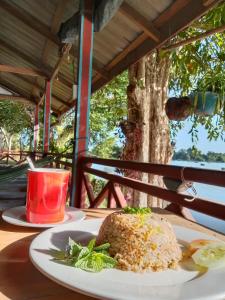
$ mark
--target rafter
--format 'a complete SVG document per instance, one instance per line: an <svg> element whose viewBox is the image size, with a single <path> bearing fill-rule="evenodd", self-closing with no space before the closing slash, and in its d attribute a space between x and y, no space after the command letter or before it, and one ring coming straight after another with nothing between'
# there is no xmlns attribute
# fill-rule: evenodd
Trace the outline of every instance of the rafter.
<svg viewBox="0 0 225 300"><path fill-rule="evenodd" d="M202 0L204 6L207 6L211 4L214 0Z"/></svg>
<svg viewBox="0 0 225 300"><path fill-rule="evenodd" d="M40 63L40 60L36 59L33 57L31 57L19 49L10 44L7 43L7 42L0 38L0 48L2 47L11 52L19 58L20 58L32 65L36 68L39 68L46 76L46 78L51 76L51 74L53 71L53 69L46 64L44 64ZM59 82L66 86L66 87L71 88L72 84L62 77L61 73L60 75Z"/></svg>
<svg viewBox="0 0 225 300"><path fill-rule="evenodd" d="M10 2L11 3L4 1L6 0L1 0L0 3L0 7L18 19L30 28L34 30L45 37L46 38L51 40L54 44L59 45L60 45L60 41L56 35L52 33L48 26L47 26L35 17L14 3Z"/></svg>
<svg viewBox="0 0 225 300"><path fill-rule="evenodd" d="M137 11L131 6L125 2L123 2L119 9L120 13L121 13L128 18L140 28L144 31L147 36L157 42L161 41L160 40L160 32L155 28L153 24L144 17Z"/></svg>
<svg viewBox="0 0 225 300"><path fill-rule="evenodd" d="M20 88L18 86L16 87L15 85L0 77L0 86L1 86L14 94L18 94L17 95L25 98L30 100L31 103L36 104L38 103L38 99L29 95L29 94L25 92ZM60 113L56 107L52 106L52 110L55 112L58 117Z"/></svg>
<svg viewBox="0 0 225 300"><path fill-rule="evenodd" d="M46 74L41 71L42 70L36 69L26 68L20 67L16 67L8 65L0 64L0 72L11 73L21 74L26 75L38 77L42 77L46 78Z"/></svg>
<svg viewBox="0 0 225 300"><path fill-rule="evenodd" d="M30 100L31 103L36 104L36 102L34 98L31 98L29 94L25 92L19 87L15 87L14 84L11 83L1 77L0 78L0 85L4 88L5 88L9 91L16 96L19 96Z"/></svg>
<svg viewBox="0 0 225 300"><path fill-rule="evenodd" d="M137 61L142 57L157 47L158 48L170 38L186 27L191 22L196 18L198 18L202 15L211 7L219 2L218 0L214 0L208 7L204 6L201 1L189 0L177 0L166 10L157 18L152 22L154 26L160 30L161 34L161 40L157 44L153 41L149 40L148 37L139 45L130 51L126 53L126 56L120 60L111 68L110 68L108 73L109 75L108 80L101 78L94 81L92 88L92 93L98 89L129 66ZM134 40L132 44L136 42L136 40ZM131 48L131 45L127 46ZM107 69L107 65L105 68Z"/></svg>
<svg viewBox="0 0 225 300"><path fill-rule="evenodd" d="M110 70L121 61L126 58L127 55L134 50L139 47L142 43L148 39L148 37L145 32L143 32L121 52L106 66L105 65L105 70L109 71ZM151 23L157 28L161 26L171 18L175 15L176 11L177 12L187 5L190 1L191 0L177 0L174 2ZM100 73L95 76L93 80L93 84L97 81L102 77Z"/></svg>
<svg viewBox="0 0 225 300"><path fill-rule="evenodd" d="M52 34L56 35L60 27L61 23L68 0L59 0L53 17L50 30ZM42 64L46 65L48 64L49 54L52 49L52 41L48 39L47 38L42 54L41 60ZM55 72L55 77L58 73L59 71L59 67L56 74L55 69L50 71L50 77L49 75L50 80L54 80L52 79L51 78L53 73ZM34 84L32 91L32 93L34 93L36 88ZM72 88L72 85L70 85L70 88ZM36 80L36 84L38 81L39 80ZM58 59L58 61L57 64L59 61Z"/></svg>
<svg viewBox="0 0 225 300"><path fill-rule="evenodd" d="M34 103L29 99L24 97L23 97L15 95L8 95L0 94L0 101L15 101L23 103L29 103L36 104Z"/></svg>
<svg viewBox="0 0 225 300"><path fill-rule="evenodd" d="M156 18L153 22L154 26L158 27L156 28L160 27L167 22L172 18L176 15L175 14L185 7L190 1L191 0L175 0L171 5Z"/></svg>
<svg viewBox="0 0 225 300"><path fill-rule="evenodd" d="M16 76L25 82L36 87L37 89L41 91L41 96L44 92L44 87L40 84L37 82L34 83L30 77L26 77L26 78L22 75L17 74L14 76ZM69 108L70 107L69 103L68 103L54 94L53 92L52 94L52 98L55 99L55 100Z"/></svg>
<svg viewBox="0 0 225 300"><path fill-rule="evenodd" d="M129 53L140 45L146 40L146 34L144 33L142 33L131 43L121 52L105 67L105 70L108 71L111 69L118 63L127 56L128 52ZM100 76L102 75L98 74L94 77L93 82L94 83L102 77Z"/></svg>
<svg viewBox="0 0 225 300"><path fill-rule="evenodd" d="M62 50L62 53L60 57L56 63L56 64L49 79L50 82L52 82L55 78L57 75L59 71L59 69L63 62L65 58L68 54L71 48L71 44L65 44ZM44 93L43 96L42 96L40 101L39 104L43 102L44 98Z"/></svg>

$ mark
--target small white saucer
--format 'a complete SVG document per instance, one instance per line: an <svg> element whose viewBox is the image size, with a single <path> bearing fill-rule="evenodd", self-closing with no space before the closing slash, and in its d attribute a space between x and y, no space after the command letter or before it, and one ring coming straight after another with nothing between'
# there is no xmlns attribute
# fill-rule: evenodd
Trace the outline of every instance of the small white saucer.
<svg viewBox="0 0 225 300"><path fill-rule="evenodd" d="M2 214L2 216L3 220L9 223L14 225L27 227L42 228L48 228L58 226L60 225L69 223L82 220L85 218L85 213L82 211L78 209L71 207L67 207L65 211L65 216L63 221L55 223L43 224L34 223L30 223L26 221L26 207L24 206L18 206L5 210Z"/></svg>

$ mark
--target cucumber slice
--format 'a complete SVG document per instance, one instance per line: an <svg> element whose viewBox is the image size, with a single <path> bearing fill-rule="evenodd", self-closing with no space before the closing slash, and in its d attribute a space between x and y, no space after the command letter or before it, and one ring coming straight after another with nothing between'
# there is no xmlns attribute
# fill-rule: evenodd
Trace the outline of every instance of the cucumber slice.
<svg viewBox="0 0 225 300"><path fill-rule="evenodd" d="M193 259L196 264L205 267L214 269L217 268L225 267L225 243L221 242L215 242L209 245L206 245L198 249L192 256Z"/></svg>

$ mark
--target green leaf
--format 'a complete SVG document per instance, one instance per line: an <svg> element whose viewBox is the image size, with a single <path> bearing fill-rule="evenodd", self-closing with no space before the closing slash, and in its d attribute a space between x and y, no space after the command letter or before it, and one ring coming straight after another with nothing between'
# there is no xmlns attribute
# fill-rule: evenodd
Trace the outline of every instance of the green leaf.
<svg viewBox="0 0 225 300"><path fill-rule="evenodd" d="M78 243L77 243L69 237L68 247L69 251L68 251L70 256L78 256L83 247Z"/></svg>
<svg viewBox="0 0 225 300"><path fill-rule="evenodd" d="M107 243L100 245L96 247L94 247L94 251L98 252L99 251L108 250L110 246L110 243Z"/></svg>
<svg viewBox="0 0 225 300"><path fill-rule="evenodd" d="M104 268L114 268L116 266L117 262L115 259L107 255L101 254L101 258L102 258L104 264Z"/></svg>
<svg viewBox="0 0 225 300"><path fill-rule="evenodd" d="M83 270L91 272L98 272L102 270L103 268L103 262L102 258L94 253L90 253L90 254L82 259L78 260L75 264L74 266Z"/></svg>
<svg viewBox="0 0 225 300"><path fill-rule="evenodd" d="M92 251L95 245L96 241L96 239L93 239L88 243L87 248L90 250L88 251Z"/></svg>
<svg viewBox="0 0 225 300"><path fill-rule="evenodd" d="M54 258L56 260L64 260L65 258L65 252L64 251L56 250L51 250L51 254Z"/></svg>
<svg viewBox="0 0 225 300"><path fill-rule="evenodd" d="M85 257L91 253L91 252L87 247L83 247L79 254L77 258L77 260L79 260Z"/></svg>

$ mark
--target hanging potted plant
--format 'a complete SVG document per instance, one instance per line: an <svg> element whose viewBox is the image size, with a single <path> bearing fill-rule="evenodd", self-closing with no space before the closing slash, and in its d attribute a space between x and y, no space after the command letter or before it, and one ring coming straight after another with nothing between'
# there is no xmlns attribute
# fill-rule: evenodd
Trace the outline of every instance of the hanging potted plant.
<svg viewBox="0 0 225 300"><path fill-rule="evenodd" d="M220 95L217 93L209 91L204 92L194 92L187 96L178 98L174 97L168 99L165 107L167 115L170 120L175 120L177 121L184 120L192 114L207 116L211 116L215 114L220 112L224 106L225 99L224 95Z"/></svg>

